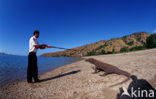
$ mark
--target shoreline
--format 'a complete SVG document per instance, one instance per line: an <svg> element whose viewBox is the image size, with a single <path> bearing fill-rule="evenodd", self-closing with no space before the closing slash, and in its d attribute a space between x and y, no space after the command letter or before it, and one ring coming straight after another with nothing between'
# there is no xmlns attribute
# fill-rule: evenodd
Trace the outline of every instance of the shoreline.
<svg viewBox="0 0 156 99"><path fill-rule="evenodd" d="M38 76L44 75L45 73L50 72L54 69L61 67L66 65L71 64L78 61L80 61L84 58L78 58L80 59L69 63L67 63L67 64L56 67L55 66L52 70L51 68L50 70L40 74ZM0 88L2 88L2 87L7 85L8 84L17 83L22 81L26 81L26 78L21 78L23 79L17 79L14 81L12 81L3 85L0 85Z"/></svg>
<svg viewBox="0 0 156 99"><path fill-rule="evenodd" d="M95 74L91 74L94 72L92 68L94 65L84 61L85 58L94 58L103 62L111 64L138 77L138 79L143 79L147 80L156 90L156 68L155 64L156 60L156 49L151 49L149 50L145 50L127 53L111 54L107 55L93 56L82 57L82 59L75 62L70 63L53 69L48 72L44 73L40 75L40 79L43 80L39 83L36 83L32 86L28 85L26 81L22 81L9 84L0 89L0 97L6 98L9 99L14 98L19 99L23 98L24 99L32 99L30 98L36 99L40 98L55 99L59 99L63 97L65 99L74 99L72 98L80 99L84 99L88 98L95 99L93 98L106 99L104 98L111 99L116 99L117 95L119 92L119 88L122 87L128 88L129 84L133 81L129 79L129 81L117 86L113 87L114 88L109 88L109 86L117 83L122 81L127 78L126 77L122 75L112 74L109 75L104 77L99 76L99 75L104 73L102 72Z"/></svg>
<svg viewBox="0 0 156 99"><path fill-rule="evenodd" d="M41 76L49 72L51 72L56 69L59 69L60 67L64 67L64 66L72 64L76 62L78 62L84 59L82 58L79 59L81 60L77 60L67 64L56 67L55 67L52 69L39 75L37 76Z"/></svg>

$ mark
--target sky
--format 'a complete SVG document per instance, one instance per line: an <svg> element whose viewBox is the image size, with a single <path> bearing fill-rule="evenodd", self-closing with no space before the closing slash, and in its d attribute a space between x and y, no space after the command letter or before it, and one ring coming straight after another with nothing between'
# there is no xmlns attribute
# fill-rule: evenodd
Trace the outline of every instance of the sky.
<svg viewBox="0 0 156 99"><path fill-rule="evenodd" d="M67 48L72 48L99 41L102 40L108 40L112 38L120 37L131 34L137 32L141 32L156 33L156 5L155 7L156 1L154 0L0 0L0 52L3 52L11 54L20 55L28 55L29 43L30 38L33 34L34 30L40 30L40 36L38 40L40 44L46 44L54 46L62 47ZM51 48L51 49L38 50L37 54L39 55L50 52L62 51L63 50L55 49Z"/></svg>

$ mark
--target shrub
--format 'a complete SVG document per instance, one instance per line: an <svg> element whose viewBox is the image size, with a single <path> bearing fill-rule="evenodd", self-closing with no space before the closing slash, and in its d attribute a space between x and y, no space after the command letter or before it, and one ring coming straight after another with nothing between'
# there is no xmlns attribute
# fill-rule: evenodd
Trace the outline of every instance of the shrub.
<svg viewBox="0 0 156 99"><path fill-rule="evenodd" d="M123 52L127 52L131 51L127 48L129 47L124 47L120 49L121 54Z"/></svg>
<svg viewBox="0 0 156 99"><path fill-rule="evenodd" d="M151 34L146 40L146 44L147 48L155 48L156 46L156 34Z"/></svg>
<svg viewBox="0 0 156 99"><path fill-rule="evenodd" d="M85 56L89 56L96 55L96 52L94 51L90 52L87 52L87 55Z"/></svg>
<svg viewBox="0 0 156 99"><path fill-rule="evenodd" d="M126 43L131 46L131 44L132 46L134 42L133 41Z"/></svg>
<svg viewBox="0 0 156 99"><path fill-rule="evenodd" d="M102 45L96 48L96 50L98 50L109 45L105 44L103 45Z"/></svg>
<svg viewBox="0 0 156 99"><path fill-rule="evenodd" d="M113 54L116 53L114 47L112 51Z"/></svg>
<svg viewBox="0 0 156 99"><path fill-rule="evenodd" d="M101 54L105 54L107 53L103 50L99 53Z"/></svg>
<svg viewBox="0 0 156 99"><path fill-rule="evenodd" d="M130 51L142 50L146 49L146 46L138 46L131 48Z"/></svg>
<svg viewBox="0 0 156 99"><path fill-rule="evenodd" d="M114 53L109 51L105 54L112 54Z"/></svg>

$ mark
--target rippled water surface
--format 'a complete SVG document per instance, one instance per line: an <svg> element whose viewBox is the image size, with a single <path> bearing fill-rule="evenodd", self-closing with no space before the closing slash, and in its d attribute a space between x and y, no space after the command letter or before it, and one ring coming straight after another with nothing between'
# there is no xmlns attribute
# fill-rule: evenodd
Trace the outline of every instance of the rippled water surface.
<svg viewBox="0 0 156 99"><path fill-rule="evenodd" d="M26 79L26 74L28 61L28 57L27 56L23 56L7 55L0 55L0 86L1 86L14 81L17 81L21 80ZM50 70L56 67L62 66L75 61L80 60L80 58L66 57L38 57L38 68L39 74L41 74Z"/></svg>

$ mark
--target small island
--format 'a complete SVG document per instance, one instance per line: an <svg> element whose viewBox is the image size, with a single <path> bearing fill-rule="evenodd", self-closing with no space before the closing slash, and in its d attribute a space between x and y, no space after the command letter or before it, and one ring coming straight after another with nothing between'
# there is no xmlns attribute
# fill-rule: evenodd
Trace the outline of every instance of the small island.
<svg viewBox="0 0 156 99"><path fill-rule="evenodd" d="M0 55L8 55L6 53L2 52L0 52Z"/></svg>

